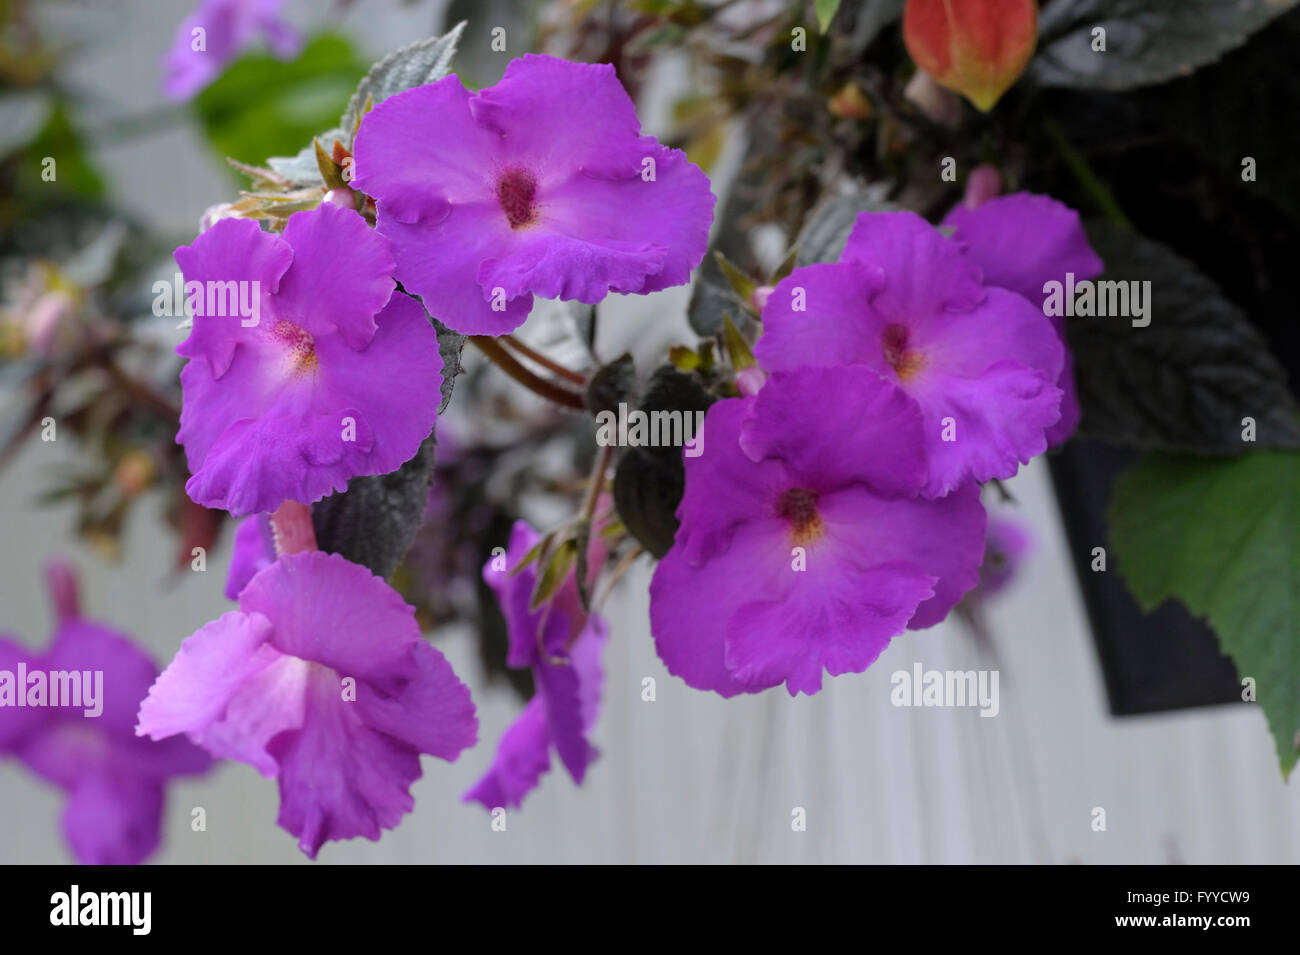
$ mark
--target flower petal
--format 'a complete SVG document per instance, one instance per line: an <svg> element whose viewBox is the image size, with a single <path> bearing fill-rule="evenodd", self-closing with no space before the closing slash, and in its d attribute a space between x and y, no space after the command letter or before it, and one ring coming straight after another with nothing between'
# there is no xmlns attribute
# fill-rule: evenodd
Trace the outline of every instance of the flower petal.
<svg viewBox="0 0 1300 955"><path fill-rule="evenodd" d="M499 808L518 808L526 795L537 786L541 776L550 769L549 747L550 741L549 730L540 698L535 696L503 734L491 766L473 787L463 795L463 802L477 801L490 811Z"/></svg>
<svg viewBox="0 0 1300 955"><path fill-rule="evenodd" d="M326 202L313 210L290 215L282 236L294 251L294 265L283 277L275 298L276 319L292 322L317 337L336 331L350 348L357 350L367 347L376 332L375 315L387 304L393 293L394 257L386 239L369 227L357 212ZM346 257L346 267L341 267L340 259Z"/></svg>

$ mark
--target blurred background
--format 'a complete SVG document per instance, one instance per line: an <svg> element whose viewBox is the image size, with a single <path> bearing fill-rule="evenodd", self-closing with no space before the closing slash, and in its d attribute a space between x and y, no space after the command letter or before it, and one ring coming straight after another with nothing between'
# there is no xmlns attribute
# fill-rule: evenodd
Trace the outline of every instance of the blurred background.
<svg viewBox="0 0 1300 955"><path fill-rule="evenodd" d="M521 862L1140 863L1300 863L1300 793L1283 782L1262 712L1241 702L1114 719L1046 463L1039 459L1006 486L1015 503L989 505L1027 527L1034 547L1007 587L982 608L986 641L957 619L896 639L869 672L827 680L821 694L791 700L782 690L730 701L692 690L667 674L654 653L647 617L648 562L638 561L605 608L611 627L604 710L594 735L602 755L580 789L555 768L499 833L482 808L459 799L489 764L497 739L523 704L509 683L488 673L473 628L449 621L433 637L473 692L480 714L480 744L451 765L425 757L412 813L380 842L328 843L321 863ZM43 36L60 46L59 82L76 93L66 117L102 182L102 195L143 229L177 244L191 240L205 208L231 199L243 184L221 160L221 150L255 162L277 149L241 155L241 139L277 122L264 116L217 129L162 96L160 59L192 5L186 0L30 3ZM43 645L54 623L42 586L42 567L49 558L68 558L80 571L85 614L137 637L161 665L196 628L232 607L222 593L232 526L221 527L205 573L178 566L175 502L163 492L143 492L113 529L114 544L87 542L85 508L74 495L43 502L54 487L89 466L76 440L25 441L0 473L0 631L34 647ZM340 39L316 53L340 69L345 97L369 63L402 44L444 30L466 11L473 19L456 63L477 86L492 83L521 47L495 54L487 46L487 27L512 22L526 3L464 3L364 0L343 4L299 1L286 3L286 18L309 37L325 32ZM279 801L274 784L242 764L223 763L209 776L170 785L158 863L306 862L288 835L273 825ZM0 862L68 862L58 823L64 797L12 761L0 760ZM685 316L689 290L676 289L645 298L616 296L603 313L597 351L652 356L673 342L693 341ZM990 720L974 709L891 707L890 674L918 662L928 669L998 669L1001 712ZM647 132L668 138L692 80L670 52L655 59L636 95ZM710 160L715 193L732 187L745 143L723 129ZM293 115L338 112L326 87L295 87L275 106ZM0 377L0 419L21 413L25 395ZM174 320L160 319L156 335L169 348L181 339ZM206 809L207 831L190 831L191 809ZM806 811L806 831L791 828L796 809ZM642 700L645 678L655 679L655 700ZM43 221L29 219L14 228L38 232ZM1093 827L1097 807L1105 809L1105 831Z"/></svg>

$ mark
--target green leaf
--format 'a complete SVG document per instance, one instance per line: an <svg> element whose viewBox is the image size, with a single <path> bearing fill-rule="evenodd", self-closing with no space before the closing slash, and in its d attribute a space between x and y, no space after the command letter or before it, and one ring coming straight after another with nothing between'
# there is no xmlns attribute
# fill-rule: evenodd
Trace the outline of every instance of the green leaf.
<svg viewBox="0 0 1300 955"><path fill-rule="evenodd" d="M319 174L326 187L332 190L346 188L346 183L343 178L342 169L317 138L313 143Z"/></svg>
<svg viewBox="0 0 1300 955"><path fill-rule="evenodd" d="M841 0L815 0L814 5L818 21L820 33L825 33L839 8Z"/></svg>
<svg viewBox="0 0 1300 955"><path fill-rule="evenodd" d="M754 293L757 286L756 282L735 265L720 251L715 251L714 255L723 274L733 291L741 302L747 304L752 302Z"/></svg>
<svg viewBox="0 0 1300 955"><path fill-rule="evenodd" d="M684 470L681 447L632 447L626 449L618 463L613 484L614 501L620 519L631 535L658 559L671 547L678 524L675 513L684 489ZM640 407L646 412L679 410L693 415L697 411L705 411L714 400L694 376L683 374L670 364L658 369L652 377Z"/></svg>
<svg viewBox="0 0 1300 955"><path fill-rule="evenodd" d="M1047 4L1040 20L1040 49L1029 70L1044 85L1123 90L1161 82L1189 74L1245 42L1250 35L1297 4L1295 0L1087 0ZM1105 52L1093 50L1097 29L1105 30Z"/></svg>
<svg viewBox="0 0 1300 955"><path fill-rule="evenodd" d="M821 202L808 214L795 242L798 250L796 260L798 266L837 261L859 214L870 211L888 211L895 208L884 199L884 188L878 188L865 193L832 197Z"/></svg>
<svg viewBox="0 0 1300 955"><path fill-rule="evenodd" d="M1214 283L1166 247L1127 230L1105 223L1089 224L1090 241L1107 266L1100 280L1150 281L1149 325L1137 328L1125 317L1067 317L1067 333L1075 361L1075 378L1083 414L1080 432L1108 443L1147 450L1186 451L1213 454L1241 454L1259 447L1300 448L1300 410L1287 388L1285 372L1270 352L1266 340ZM1256 444L1243 443L1243 418L1255 420Z"/></svg>
<svg viewBox="0 0 1300 955"><path fill-rule="evenodd" d="M325 34L313 38L296 60L286 63L262 53L245 55L229 67L223 75L195 98L194 105L207 136L221 154L254 164L267 156L301 155L303 144L307 144L311 175L319 182L312 138L333 126L356 87L356 78L365 71L365 64L359 59L349 41L339 35ZM334 139L329 133L320 136L328 151ZM271 168L285 175L274 163Z"/></svg>
<svg viewBox="0 0 1300 955"><path fill-rule="evenodd" d="M1300 453L1263 451L1231 461L1153 454L1142 459L1117 485L1111 515L1111 540L1117 565L1144 609L1152 610L1167 598L1180 598L1194 614L1205 617L1218 635L1222 650L1233 659L1241 676L1255 679L1257 703L1264 711L1275 739L1283 775L1289 774L1300 753Z"/></svg>
<svg viewBox="0 0 1300 955"><path fill-rule="evenodd" d="M579 549L578 541L571 537L563 540L551 553L537 579L530 603L530 610L535 610L552 597L568 577L578 559Z"/></svg>
<svg viewBox="0 0 1300 955"><path fill-rule="evenodd" d="M749 344L733 323L729 315L724 315L724 342L732 368L736 371L757 366L757 363Z"/></svg>
<svg viewBox="0 0 1300 955"><path fill-rule="evenodd" d="M61 102L55 102L38 136L28 144L19 156L19 163L17 192L21 198L30 199L34 204L54 193L96 199L102 198L105 193L104 182L93 165L83 142L70 120L67 110ZM43 161L47 156L55 161L53 182L42 179Z"/></svg>
<svg viewBox="0 0 1300 955"><path fill-rule="evenodd" d="M437 81L447 75L466 23L461 21L445 34L420 40L407 45L386 56L373 66L357 87L339 124L346 130L355 130L362 116L368 101L377 105L392 95ZM345 143L350 145L351 135Z"/></svg>

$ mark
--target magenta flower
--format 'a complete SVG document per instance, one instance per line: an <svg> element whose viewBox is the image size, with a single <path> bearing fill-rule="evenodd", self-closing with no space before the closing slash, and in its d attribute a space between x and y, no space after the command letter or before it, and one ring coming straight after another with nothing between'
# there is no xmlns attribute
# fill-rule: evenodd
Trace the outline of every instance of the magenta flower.
<svg viewBox="0 0 1300 955"><path fill-rule="evenodd" d="M422 639L413 611L381 578L337 555L306 551L284 555L255 576L239 595L239 609L225 614L186 639L139 709L138 734L160 739L183 733L213 754L246 762L266 776L278 778L281 802L278 824L298 838L301 851L314 858L324 842L361 836L375 841L414 807L408 786L421 775L420 752L451 760L476 741L477 721L470 694L441 653Z"/></svg>
<svg viewBox="0 0 1300 955"><path fill-rule="evenodd" d="M272 531L268 515L254 515L240 522L235 532L224 594L228 599L236 601L245 586L261 571L273 563L275 558Z"/></svg>
<svg viewBox="0 0 1300 955"><path fill-rule="evenodd" d="M921 411L901 390L864 366L845 365L773 373L756 397L724 400L711 406L704 421L706 454L685 460L686 483L674 545L657 567L651 586L651 627L660 657L670 671L694 687L729 696L784 684L791 696L820 690L823 669L831 675L865 670L896 634L937 624L976 582L984 545L985 520L977 486L968 482L937 501L914 496L926 478Z"/></svg>
<svg viewBox="0 0 1300 955"><path fill-rule="evenodd" d="M775 372L805 365L828 366L849 363L864 365L899 386L921 407L928 464L924 495L936 498L969 482L1011 477L1022 463L1047 449L1046 432L1060 416L1061 391L1056 386L1064 361L1062 343L1043 314L1018 293L982 285L980 267L964 255L960 247L912 212L860 214L839 262L799 268L776 287L763 311L764 331L754 351L762 367Z"/></svg>
<svg viewBox="0 0 1300 955"><path fill-rule="evenodd" d="M63 819L64 836L80 864L132 865L142 862L158 848L166 784L172 776L204 773L210 768L210 757L183 739L156 743L136 738L132 731L137 707L159 671L147 655L120 633L80 616L71 570L54 564L48 570L59 620L50 650L39 656L7 638L0 638L0 755L16 756L32 771L65 791L68 797ZM74 705L54 705L69 702L55 686L72 688L75 679ZM58 672L77 676L56 679ZM27 705L17 706L19 693Z"/></svg>
<svg viewBox="0 0 1300 955"><path fill-rule="evenodd" d="M532 612L529 608L537 577L535 564L511 573L526 553L540 540L540 535L521 520L514 525L506 556L493 558L483 567L483 578L496 595L507 621L509 641L507 664L515 668L532 667L537 692L503 736L490 769L464 796L465 801L478 801L486 808L517 807L550 768L549 752L553 748L576 784L582 784L587 768L598 754L587 738L598 714L602 681L601 654L609 632L603 618L583 611L572 576L565 582L550 601ZM598 569L603 559L603 548L595 543L591 568Z"/></svg>
<svg viewBox="0 0 1300 955"><path fill-rule="evenodd" d="M595 303L611 292L642 294L685 283L704 255L714 200L707 177L682 154L641 133L634 106L610 65L571 63L546 56L527 55L510 63L500 83L471 95L454 75L388 98L365 117L356 138L354 187L376 199L379 231L393 241L397 261L396 276L406 289L419 295L430 313L455 330L468 334L502 335L521 325L531 309L533 295Z"/></svg>
<svg viewBox="0 0 1300 955"><path fill-rule="evenodd" d="M196 307L191 334L176 350L189 360L181 374L183 405L177 441L184 445L192 476L185 487L196 503L241 515L272 511L285 499L309 504L345 487L353 476L389 473L411 458L433 428L440 397L440 360L435 331L420 306L408 296L393 294L389 245L354 212L327 204L291 216L282 237L265 233L251 220L223 220L175 254L188 283L198 282L204 308Z"/></svg>
<svg viewBox="0 0 1300 955"><path fill-rule="evenodd" d="M295 58L301 46L301 38L281 17L282 0L203 0L178 27L172 45L164 59L165 76L162 90L173 100L189 99L210 84L237 55L255 42L257 34L264 33L275 56L285 60Z"/></svg>
<svg viewBox="0 0 1300 955"><path fill-rule="evenodd" d="M981 567L979 585L970 596L980 599L992 596L1004 589L1011 581L1033 548L1033 540L1026 527L1020 521L996 514L989 517L984 561Z"/></svg>
<svg viewBox="0 0 1300 955"><path fill-rule="evenodd" d="M1050 281L1065 283L1067 273L1073 273L1076 281L1089 280L1102 273L1103 264L1089 244L1077 212L1049 196L1017 193L985 201L974 208L961 203L948 213L943 224L954 229L953 237L982 269L985 284L1016 292L1042 311L1045 296L1044 285ZM1063 365L1057 384L1063 394L1060 419L1046 431L1049 446L1061 445L1074 431L1081 415L1074 383L1072 356L1067 346ZM1065 317L1049 316L1061 340L1065 343Z"/></svg>

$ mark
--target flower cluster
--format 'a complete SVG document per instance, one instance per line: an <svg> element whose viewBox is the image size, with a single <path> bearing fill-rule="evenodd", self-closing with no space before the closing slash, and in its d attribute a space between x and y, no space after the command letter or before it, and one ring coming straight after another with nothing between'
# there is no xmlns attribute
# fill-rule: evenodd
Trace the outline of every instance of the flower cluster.
<svg viewBox="0 0 1300 955"><path fill-rule="evenodd" d="M1041 309L1043 284L1070 271L1089 277L1101 270L1074 213L1045 197L1012 195L950 214L951 238L910 212L861 214L838 262L796 269L766 296L755 355L769 376L755 395L718 402L705 419L707 457L685 460L686 482L674 544L656 571L651 590L652 631L666 667L692 685L728 696L784 684L791 695L820 690L823 675L862 671L902 631L939 623L978 579L987 535L978 484L1012 476L1021 464L1068 435L1078 418L1062 338Z"/></svg>
<svg viewBox="0 0 1300 955"><path fill-rule="evenodd" d="M277 235L246 219L221 217L177 253L194 322L178 353L186 358L179 434L193 475L185 487L194 502L242 516L226 592L240 606L191 635L140 706L137 733L162 740L182 734L215 755L245 762L280 784L282 825L313 858L326 840L378 836L413 807L408 785L419 776L421 752L452 760L477 739L477 720L470 695L442 655L422 640L413 610L372 570L318 547L310 507L362 476L391 474L411 460L434 429L442 388L438 337L429 315L466 334L508 333L528 316L534 294L594 303L612 292L647 293L686 282L703 255L714 201L707 178L681 154L642 134L632 103L610 67L531 56L512 62L500 84L471 96L455 75L390 97L366 114L355 141L356 177L309 211L295 212ZM532 669L539 692L504 738L493 768L467 796L488 806L517 805L548 765L551 748L579 783L596 752L588 740L599 698L604 621L582 609L572 577L538 610L529 609L537 577L532 570L507 578L494 567L487 576L510 620L510 665ZM534 533L519 525L508 556L521 560ZM594 544L588 559L598 572L604 549Z"/></svg>
<svg viewBox="0 0 1300 955"><path fill-rule="evenodd" d="M506 618L509 639L508 666L532 669L536 693L501 739L495 758L487 773L465 795L465 800L478 802L488 809L519 806L550 766L549 752L553 749L576 784L580 784L597 753L586 737L598 714L602 682L601 653L609 632L603 619L582 609L575 578L569 577L550 600L533 610L532 597L537 585L536 567L521 564L525 556L539 543L541 536L524 522L515 523L507 552L490 559L483 569L483 578L496 596ZM603 547L595 543L589 564L598 569L603 557Z"/></svg>

